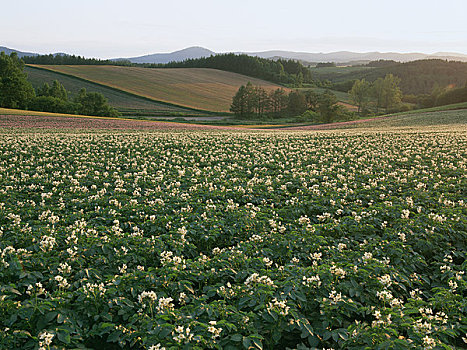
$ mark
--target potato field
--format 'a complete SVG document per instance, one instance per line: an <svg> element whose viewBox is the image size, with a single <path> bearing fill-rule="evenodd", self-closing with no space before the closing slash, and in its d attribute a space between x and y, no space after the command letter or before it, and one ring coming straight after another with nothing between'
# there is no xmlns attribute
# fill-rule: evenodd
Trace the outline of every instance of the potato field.
<svg viewBox="0 0 467 350"><path fill-rule="evenodd" d="M459 349L467 347L467 280L466 271L467 225L467 134L461 125L450 130L325 131L321 132L189 130L113 130L99 131L19 129L2 131L0 138L0 349L423 349Z"/></svg>

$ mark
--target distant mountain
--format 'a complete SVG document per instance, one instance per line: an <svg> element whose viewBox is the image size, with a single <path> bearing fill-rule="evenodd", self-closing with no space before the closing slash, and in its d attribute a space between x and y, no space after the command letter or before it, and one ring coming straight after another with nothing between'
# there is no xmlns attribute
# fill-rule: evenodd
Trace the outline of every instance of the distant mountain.
<svg viewBox="0 0 467 350"><path fill-rule="evenodd" d="M402 62L406 62L430 58L434 58L452 60L467 61L467 55L455 53L437 53L433 54L413 53L400 53L390 52L384 53L376 52L360 53L345 51L326 53L310 53L302 52L280 51L266 51L262 52L245 52L249 55L265 58L277 59L278 57L309 62L324 62L347 63L357 61L392 60Z"/></svg>
<svg viewBox="0 0 467 350"><path fill-rule="evenodd" d="M211 56L217 54L212 51L205 48L199 47L190 47L188 48L170 53L161 53L142 56L138 57L118 59L113 60L127 60L133 63L168 63L174 61L182 61L188 59L193 59Z"/></svg>
<svg viewBox="0 0 467 350"><path fill-rule="evenodd" d="M443 53L443 52L432 54L417 53L375 52L359 53L355 52L343 51L328 53L317 53L299 52L275 50L270 51L254 52L234 52L237 54L247 54L247 55L276 60L281 58L298 60L304 63L309 62L321 62L350 63L359 64L366 63L377 60L392 60L400 62L406 62L423 59L433 58L462 61L467 62L467 55L455 53ZM115 60L128 60L133 63L167 63L173 61L182 61L188 59L194 59L219 54L205 48L199 47L192 47L170 53L163 53L147 55L138 57L114 59Z"/></svg>
<svg viewBox="0 0 467 350"><path fill-rule="evenodd" d="M432 54L416 53L378 52L356 53L358 52L343 51L327 53L318 53L298 52L278 50L270 50L272 51L250 52L234 52L238 54L243 54L276 60L280 58L299 60L304 64L308 63L327 62L334 62L338 64L362 64L377 60L392 60L400 62L406 62L424 59L437 58L452 61L460 61L467 62L467 55L463 54L447 52L440 52ZM133 63L164 63L182 61L188 59L194 59L219 54L208 49L201 47L190 47L185 49L169 53L159 53L129 58L117 58L112 60L116 61L121 60L127 60ZM23 52L5 47L0 47L0 52L3 51L8 54L12 52L17 52L19 57L30 56L37 56L37 53ZM53 55L68 55L64 53L56 53Z"/></svg>
<svg viewBox="0 0 467 350"><path fill-rule="evenodd" d="M35 56L39 55L37 53L23 52L22 52L18 50L12 49L5 47L0 46L0 52L5 52L5 54L9 55L13 52L16 52L20 58L26 56Z"/></svg>
<svg viewBox="0 0 467 350"><path fill-rule="evenodd" d="M15 49L11 49L6 47L1 47L0 45L0 52L4 52L8 55L9 55L13 52L15 52L17 53L19 58L21 58L27 56L38 56L41 54L28 52L23 52ZM61 53L54 53L53 56L69 56L69 54L63 53L59 52Z"/></svg>

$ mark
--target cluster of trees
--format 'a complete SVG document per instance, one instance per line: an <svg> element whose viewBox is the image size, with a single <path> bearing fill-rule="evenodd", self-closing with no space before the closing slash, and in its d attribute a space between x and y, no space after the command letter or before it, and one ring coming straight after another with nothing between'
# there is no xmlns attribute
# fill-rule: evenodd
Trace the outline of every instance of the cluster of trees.
<svg viewBox="0 0 467 350"><path fill-rule="evenodd" d="M77 106L73 102L68 100L68 93L62 84L61 85L56 79L50 87L46 82L41 88L36 90L36 96L30 101L28 105L28 109L38 111L61 113L66 113L79 114L77 110Z"/></svg>
<svg viewBox="0 0 467 350"><path fill-rule="evenodd" d="M378 78L372 84L364 79L355 81L349 93L352 101L358 108L358 114L368 114L370 103L374 105L377 114L383 107L387 113L392 109L401 104L402 93L399 87L400 80L401 79L391 74L387 74L384 78Z"/></svg>
<svg viewBox="0 0 467 350"><path fill-rule="evenodd" d="M310 121L331 123L336 117L350 116L338 103L336 96L327 90L321 94L308 90L304 93L297 90L293 90L288 93L283 89L278 89L268 92L261 87L249 84L241 86L233 98L230 110L239 118L247 118L252 119L256 118L269 117L276 118L290 116L301 116Z"/></svg>
<svg viewBox="0 0 467 350"><path fill-rule="evenodd" d="M102 94L95 92L87 92L84 88L72 99L69 98L69 94L61 83L57 81L53 82L52 86L46 83L41 87L35 91L24 72L24 62L18 58L17 54L13 53L9 56L2 52L0 55L0 107L19 109L26 109L38 111L88 115L101 116L118 116L119 112L110 106L105 98Z"/></svg>
<svg viewBox="0 0 467 350"><path fill-rule="evenodd" d="M188 59L182 62L173 62L165 64L148 65L153 67L174 68L210 68L228 71L237 73L266 80L280 84L289 84L299 86L304 83L313 83L310 70L299 62L295 60L286 60L284 59L274 60L251 56L244 54L237 54L229 53L194 59Z"/></svg>
<svg viewBox="0 0 467 350"><path fill-rule="evenodd" d="M243 118L248 118L256 116L260 117L266 114L269 115L280 115L288 107L289 101L287 93L282 89L277 89L268 93L266 90L258 86L253 86L249 81L246 86L242 85L233 98L230 110L238 117Z"/></svg>
<svg viewBox="0 0 467 350"><path fill-rule="evenodd" d="M83 87L73 99L69 98L68 93L62 84L55 79L51 87L46 83L36 91L36 97L29 103L29 109L38 111L73 114L114 117L121 115L118 111L109 105L107 100L101 93L93 92L88 92Z"/></svg>

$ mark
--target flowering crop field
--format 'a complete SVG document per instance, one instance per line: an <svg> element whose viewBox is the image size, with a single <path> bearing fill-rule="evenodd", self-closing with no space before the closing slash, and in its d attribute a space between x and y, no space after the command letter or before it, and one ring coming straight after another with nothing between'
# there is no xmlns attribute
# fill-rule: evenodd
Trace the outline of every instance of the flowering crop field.
<svg viewBox="0 0 467 350"><path fill-rule="evenodd" d="M411 349L454 349L467 347L467 288L466 264L467 230L466 129L457 130L299 132L155 131L108 131L104 132L21 130L0 133L0 349Z"/></svg>
<svg viewBox="0 0 467 350"><path fill-rule="evenodd" d="M132 119L71 115L62 115L53 113L24 111L18 110L16 115L10 112L17 110L5 109L0 108L0 130L2 129L14 133L16 129L22 130L27 129L48 129L49 133L55 130L61 132L75 129L80 130L85 129L89 131L94 129L97 133L106 130L114 130L118 129L129 130L152 130L199 129L204 130L208 129L221 130L228 130L232 128L228 127L216 126L193 124L159 121L152 120L152 121ZM9 114L2 115L2 112Z"/></svg>

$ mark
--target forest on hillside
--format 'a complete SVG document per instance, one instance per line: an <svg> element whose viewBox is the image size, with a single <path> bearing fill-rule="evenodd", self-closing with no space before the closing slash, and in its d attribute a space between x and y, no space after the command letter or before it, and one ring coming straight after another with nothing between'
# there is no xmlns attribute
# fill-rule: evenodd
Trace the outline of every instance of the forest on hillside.
<svg viewBox="0 0 467 350"><path fill-rule="evenodd" d="M311 83L312 79L310 70L299 62L291 59L282 59L274 60L251 56L244 54L237 54L230 53L195 59L190 59L180 62L173 62L166 64L153 65L157 67L178 68L211 68L229 71L266 80L280 84L293 84L299 86L304 83Z"/></svg>
<svg viewBox="0 0 467 350"><path fill-rule="evenodd" d="M389 74L393 74L401 79L400 88L404 94L431 94L435 88L442 87L463 87L467 82L467 62L448 61L437 59L428 59L402 63L398 63L393 61L385 62L377 62L368 64L368 67L375 67L370 69L354 71L348 73L340 74L336 72L328 71L322 73L315 71L313 76L316 80L329 81L333 89L341 91L348 92L352 86L355 80L362 79L372 82Z"/></svg>

